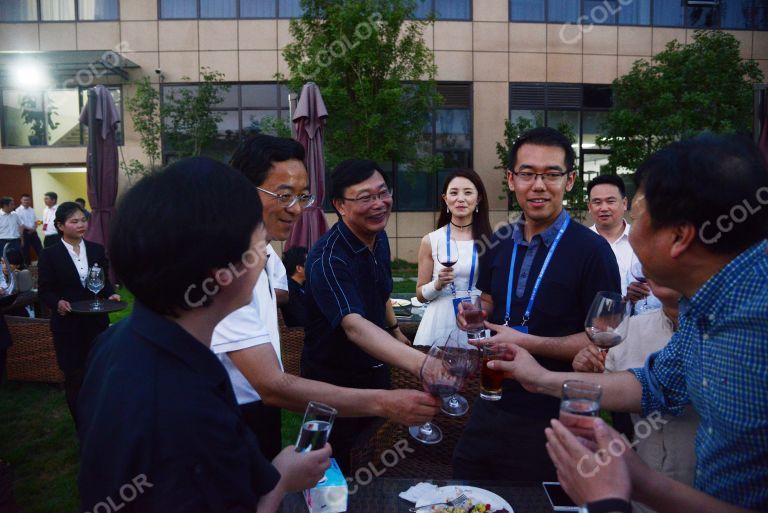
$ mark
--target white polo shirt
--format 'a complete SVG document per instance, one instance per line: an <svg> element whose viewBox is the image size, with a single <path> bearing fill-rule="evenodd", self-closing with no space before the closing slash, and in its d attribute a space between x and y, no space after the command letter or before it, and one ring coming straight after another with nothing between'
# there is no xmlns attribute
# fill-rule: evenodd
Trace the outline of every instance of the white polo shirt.
<svg viewBox="0 0 768 513"><path fill-rule="evenodd" d="M229 374L238 403L245 404L260 400L260 396L230 359L227 353L265 344L271 343L282 368L276 298L271 278L277 272L275 268L276 262L282 264L271 245L268 244L266 250L268 257L266 265L254 288L251 303L231 313L216 326L212 339L211 349L219 358Z"/></svg>
<svg viewBox="0 0 768 513"><path fill-rule="evenodd" d="M274 258L270 258L268 262L270 269L271 267L270 276L270 281L274 289L280 289L288 292L287 271L281 259L276 256Z"/></svg>
<svg viewBox="0 0 768 513"><path fill-rule="evenodd" d="M621 278L621 285L622 295L626 295L628 284L632 281L630 271L632 264L638 260L629 242L630 224L623 220L625 228L623 232L617 240L610 244L617 260L618 265ZM599 234L595 224L589 229Z"/></svg>
<svg viewBox="0 0 768 513"><path fill-rule="evenodd" d="M0 210L0 239L18 239L20 236L20 232L19 228L20 222L18 217L14 211L6 214L4 211Z"/></svg>
<svg viewBox="0 0 768 513"><path fill-rule="evenodd" d="M20 221L25 227L25 228L33 230L36 229L36 216L35 211L33 207L25 207L21 204L15 211Z"/></svg>
<svg viewBox="0 0 768 513"><path fill-rule="evenodd" d="M43 214L43 231L44 235L57 235L58 233L55 227L55 216L58 205L57 203L52 207L45 207Z"/></svg>

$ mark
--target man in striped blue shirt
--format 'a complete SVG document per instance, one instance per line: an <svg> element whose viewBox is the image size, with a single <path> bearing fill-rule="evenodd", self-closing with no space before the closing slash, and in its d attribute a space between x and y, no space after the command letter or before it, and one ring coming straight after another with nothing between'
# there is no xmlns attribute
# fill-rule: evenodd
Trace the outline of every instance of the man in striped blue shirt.
<svg viewBox="0 0 768 513"><path fill-rule="evenodd" d="M493 364L530 389L558 397L563 380L575 378L603 385L602 407L613 410L671 413L679 413L685 405L692 404L702 418L696 438L697 470L694 484L695 490L652 471L637 461L631 450L614 459L626 463L628 471L603 471L597 480L575 470L581 457L594 458L559 422L553 421L554 430L548 430L549 448L562 483L578 502L587 503L611 497L640 501L659 511L745 511L737 507L765 510L768 506L768 249L768 172L764 158L750 141L733 136L703 135L671 145L649 158L637 171L638 191L633 202L631 242L649 278L682 293L680 328L665 349L651 355L643 368L606 375L574 373L554 373L541 369L527 352L513 344L515 335L503 329L494 340L507 345L515 360ZM595 431L606 433L605 426Z"/></svg>

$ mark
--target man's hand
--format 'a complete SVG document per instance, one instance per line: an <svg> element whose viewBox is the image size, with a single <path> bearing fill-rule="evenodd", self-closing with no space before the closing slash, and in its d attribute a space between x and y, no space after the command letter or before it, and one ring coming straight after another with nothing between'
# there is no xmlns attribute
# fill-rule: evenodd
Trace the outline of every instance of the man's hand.
<svg viewBox="0 0 768 513"><path fill-rule="evenodd" d="M57 307L57 311L59 315L63 316L70 312L71 312L71 306L69 302L63 299L58 301Z"/></svg>
<svg viewBox="0 0 768 513"><path fill-rule="evenodd" d="M272 461L273 466L281 473L281 485L284 491L297 492L314 487L323 476L325 472L330 466L330 459L332 452L331 445L327 443L323 448L309 452L299 453L295 451L295 446L291 445L283 449Z"/></svg>
<svg viewBox="0 0 768 513"><path fill-rule="evenodd" d="M595 346L590 344L582 349L575 357L572 363L572 366L575 371L580 372L600 373L605 371L605 367L604 365L607 352L603 352Z"/></svg>
<svg viewBox="0 0 768 513"><path fill-rule="evenodd" d="M108 299L114 301L121 301L121 296L118 294L113 294L109 296Z"/></svg>
<svg viewBox="0 0 768 513"><path fill-rule="evenodd" d="M523 348L514 344L502 342L493 342L494 336L487 340L493 344L502 354L502 359L489 361L487 364L490 369L499 369L503 371L506 378L517 380L524 388L530 392L538 393L540 385L548 374L550 372L540 365L530 353Z"/></svg>
<svg viewBox="0 0 768 513"><path fill-rule="evenodd" d="M396 329L391 332L390 332L392 336L400 342L409 346L411 346L412 342L405 336L399 328L396 328Z"/></svg>
<svg viewBox="0 0 768 513"><path fill-rule="evenodd" d="M380 402L382 409L382 416L405 426L409 426L420 425L430 420L438 413L442 403L441 400L425 392L415 390L397 389L395 390L384 390L381 395Z"/></svg>
<svg viewBox="0 0 768 513"><path fill-rule="evenodd" d="M486 342L492 344L512 344L530 350L529 344L530 336L506 325L498 325L485 321L485 327L496 333L490 339L486 339Z"/></svg>
<svg viewBox="0 0 768 513"><path fill-rule="evenodd" d="M467 327L466 321L464 317L464 313L465 307L463 302L459 302L457 306L458 312L456 319L457 325L461 330L466 331ZM487 313L485 310L482 311L483 319L487 319ZM488 325L488 323L485 324Z"/></svg>
<svg viewBox="0 0 768 513"><path fill-rule="evenodd" d="M647 297L651 294L651 289L646 283L642 283L636 281L629 283L627 290L627 298L631 300L634 303Z"/></svg>
<svg viewBox="0 0 768 513"><path fill-rule="evenodd" d="M568 429L555 419L551 421L552 427L544 430L547 438L546 449L557 470L557 477L566 492L577 505L608 498L620 498L629 501L631 490L631 479L627 458L638 457L616 431L606 425L600 418L594 420L594 433L597 444L597 450L593 452L585 447Z"/></svg>

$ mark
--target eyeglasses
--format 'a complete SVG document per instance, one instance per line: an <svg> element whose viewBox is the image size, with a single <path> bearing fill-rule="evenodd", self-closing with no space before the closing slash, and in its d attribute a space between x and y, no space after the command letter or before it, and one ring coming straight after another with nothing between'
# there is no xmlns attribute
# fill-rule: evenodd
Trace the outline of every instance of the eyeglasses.
<svg viewBox="0 0 768 513"><path fill-rule="evenodd" d="M389 200L392 196L392 191L388 189L387 190L380 192L377 194L371 194L362 196L355 198L341 198L347 201L352 201L356 202L362 206L369 206L374 202L380 200Z"/></svg>
<svg viewBox="0 0 768 513"><path fill-rule="evenodd" d="M561 172L556 172L552 171L544 173L536 173L524 171L520 172L512 171L512 174L522 183L533 183L537 177L541 177L544 183L555 184L564 176L569 173L565 171Z"/></svg>
<svg viewBox="0 0 768 513"><path fill-rule="evenodd" d="M256 186L256 189L275 198L280 206L285 208L289 208L293 206L298 202L301 208L306 208L312 206L316 200L313 194L304 194L298 195L290 193L280 194L274 193Z"/></svg>

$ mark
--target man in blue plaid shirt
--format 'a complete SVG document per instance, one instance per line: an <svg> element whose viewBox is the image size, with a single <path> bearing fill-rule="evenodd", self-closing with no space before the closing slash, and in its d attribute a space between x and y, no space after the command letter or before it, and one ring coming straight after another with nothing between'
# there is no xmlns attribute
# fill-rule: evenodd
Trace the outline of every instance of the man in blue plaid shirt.
<svg viewBox="0 0 768 513"><path fill-rule="evenodd" d="M490 341L505 345L512 361L490 363L531 390L559 397L563 381L574 378L603 385L602 407L618 411L642 411L643 415L679 413L685 405L692 404L702 418L696 438L697 470L693 489L647 468L632 451L615 450L625 442L601 421L584 417L568 430L557 420L547 432L548 449L565 489L581 505L610 498L640 501L660 512L765 510L768 506L768 253L768 172L764 158L750 141L734 136L703 135L673 144L650 157L637 171L638 192L633 200L631 242L648 278L682 293L680 327L665 349L650 355L643 368L609 374L553 373L539 367L533 358L516 344L521 337L508 328L490 325L499 332ZM575 439L572 433L596 437L600 450L593 452ZM614 502L609 509L594 507L595 511L622 511L626 508ZM589 469L610 468L596 474Z"/></svg>

